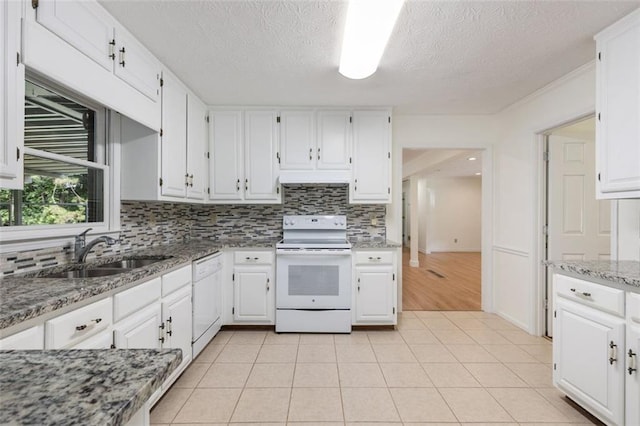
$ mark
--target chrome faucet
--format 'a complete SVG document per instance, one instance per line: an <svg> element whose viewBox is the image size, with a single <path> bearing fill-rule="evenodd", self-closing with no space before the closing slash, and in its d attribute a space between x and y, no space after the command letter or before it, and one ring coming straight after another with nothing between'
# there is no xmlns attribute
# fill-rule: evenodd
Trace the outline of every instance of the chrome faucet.
<svg viewBox="0 0 640 426"><path fill-rule="evenodd" d="M86 245L86 234L93 229L89 228L84 231L75 237L75 242L74 249L75 259L77 263L84 263L88 254L94 246L98 244L103 242L109 245L116 244L117 240L107 236L103 236L96 238Z"/></svg>

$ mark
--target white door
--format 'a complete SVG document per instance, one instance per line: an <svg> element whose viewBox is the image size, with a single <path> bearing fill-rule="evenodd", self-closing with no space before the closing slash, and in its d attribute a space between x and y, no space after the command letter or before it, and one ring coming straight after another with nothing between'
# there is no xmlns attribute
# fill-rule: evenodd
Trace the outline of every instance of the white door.
<svg viewBox="0 0 640 426"><path fill-rule="evenodd" d="M262 267L256 266L244 267L239 266L234 268L234 305L233 309L234 321L267 322L272 322L273 318L272 312L273 308L270 296L273 290L273 285L271 277L271 267L266 266Z"/></svg>
<svg viewBox="0 0 640 426"><path fill-rule="evenodd" d="M313 111L309 111L290 110L288 111L281 111L280 116L280 169L303 170L313 169L316 162L316 152L314 121L314 115Z"/></svg>
<svg viewBox="0 0 640 426"><path fill-rule="evenodd" d="M627 350L626 355L627 363L625 372L626 382L626 424L631 425L640 425L640 362L640 316L637 323L631 323L627 328Z"/></svg>
<svg viewBox="0 0 640 426"><path fill-rule="evenodd" d="M336 110L334 111L319 111L317 114L317 136L316 163L318 169L343 170L348 170L351 166L350 162L351 158L351 112L347 110Z"/></svg>
<svg viewBox="0 0 640 426"><path fill-rule="evenodd" d="M160 349L165 338L163 329L161 329L162 319L161 304L155 303L130 316L115 324L113 328L114 336L114 344L117 349Z"/></svg>
<svg viewBox="0 0 640 426"><path fill-rule="evenodd" d="M244 191L243 152L243 124L241 111L210 111L209 136L209 174L210 200L238 200L243 198Z"/></svg>
<svg viewBox="0 0 640 426"><path fill-rule="evenodd" d="M277 115L276 111L246 111L245 116L245 179L244 183L245 189L245 198L253 200L271 200L276 201L280 200L280 189L277 183L279 172L277 160L278 138Z"/></svg>
<svg viewBox="0 0 640 426"><path fill-rule="evenodd" d="M393 270L391 266L367 266L365 267L356 267L355 299L356 299L356 322L374 322L378 323L383 322L393 322L394 318L394 299Z"/></svg>
<svg viewBox="0 0 640 426"><path fill-rule="evenodd" d="M390 171L391 159L391 152L390 117L388 111L353 111L353 178L350 193L352 202L389 202L391 198Z"/></svg>
<svg viewBox="0 0 640 426"><path fill-rule="evenodd" d="M611 212L611 201L595 199L595 143L593 138L580 138L552 135L549 138L548 189L548 240L547 259L552 260L608 260L610 256ZM547 294L550 301L552 292L552 269L547 267ZM550 315L554 311L552 306L547 313L548 335L552 336L552 327L553 321Z"/></svg>
<svg viewBox="0 0 640 426"><path fill-rule="evenodd" d="M624 357L625 347L624 320L591 308L558 298L555 303L556 315L554 329L555 334L553 347L554 375L554 383L579 403L593 410L601 417L619 425L624 424Z"/></svg>
<svg viewBox="0 0 640 426"><path fill-rule="evenodd" d="M162 98L162 134L161 138L162 176L163 182L161 191L163 196L178 197L183 198L186 194L186 163L187 131L186 127L187 113L187 93L175 78L165 73L163 77Z"/></svg>
<svg viewBox="0 0 640 426"><path fill-rule="evenodd" d="M178 348L182 350L183 360L177 370L178 371L190 363L192 355L192 350L191 346L192 340L192 298L191 286L187 286L168 297L163 300L162 305L162 318L165 325L166 342L162 347L169 348Z"/></svg>
<svg viewBox="0 0 640 426"><path fill-rule="evenodd" d="M207 161L206 156L208 143L207 138L208 125L207 122L207 112L206 107L199 99L192 95L188 95L187 114L187 170L188 177L187 198L200 200L204 199L206 185L208 180L207 171Z"/></svg>
<svg viewBox="0 0 640 426"><path fill-rule="evenodd" d="M161 64L154 56L131 35L121 27L118 27L115 32L116 48L114 70L117 76L139 91L153 101L156 102L160 100L160 84Z"/></svg>

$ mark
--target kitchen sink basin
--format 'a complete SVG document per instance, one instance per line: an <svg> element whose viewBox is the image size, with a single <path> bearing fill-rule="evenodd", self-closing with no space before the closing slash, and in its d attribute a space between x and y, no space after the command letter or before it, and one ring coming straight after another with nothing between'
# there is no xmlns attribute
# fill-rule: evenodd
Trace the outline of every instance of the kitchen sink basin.
<svg viewBox="0 0 640 426"><path fill-rule="evenodd" d="M146 258L131 258L107 263L95 266L95 269L134 269L150 265L170 258L171 256L166 257Z"/></svg>
<svg viewBox="0 0 640 426"><path fill-rule="evenodd" d="M58 272L54 272L40 275L41 278L82 278L101 277L119 274L129 271L131 269L120 268L97 268L93 269L78 269Z"/></svg>

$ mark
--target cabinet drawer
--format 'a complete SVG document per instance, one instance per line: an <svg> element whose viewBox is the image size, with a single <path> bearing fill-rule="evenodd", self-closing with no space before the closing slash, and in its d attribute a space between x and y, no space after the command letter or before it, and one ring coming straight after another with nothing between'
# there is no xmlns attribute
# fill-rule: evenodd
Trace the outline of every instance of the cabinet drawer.
<svg viewBox="0 0 640 426"><path fill-rule="evenodd" d="M554 274L554 288L557 295L594 308L620 316L624 316L625 293L621 290L612 288L602 285L562 275Z"/></svg>
<svg viewBox="0 0 640 426"><path fill-rule="evenodd" d="M161 298L161 278L156 278L115 295L114 298L114 316L113 321L116 322Z"/></svg>
<svg viewBox="0 0 640 426"><path fill-rule="evenodd" d="M355 260L356 264L393 264L393 252L381 251L367 251L365 252L355 252Z"/></svg>
<svg viewBox="0 0 640 426"><path fill-rule="evenodd" d="M91 337L81 341L81 342L73 346L71 349L111 349L113 342L113 332L109 329L101 332Z"/></svg>
<svg viewBox="0 0 640 426"><path fill-rule="evenodd" d="M110 327L112 323L112 317L113 311L112 298L109 297L78 309L50 320L45 323L45 349L59 349L75 345L84 339Z"/></svg>
<svg viewBox="0 0 640 426"><path fill-rule="evenodd" d="M44 349L44 325L38 325L22 331L4 338L0 340L0 350L40 350Z"/></svg>
<svg viewBox="0 0 640 426"><path fill-rule="evenodd" d="M163 297L187 285L191 285L192 268L190 263L189 265L175 271L166 274L162 276L162 295Z"/></svg>
<svg viewBox="0 0 640 426"><path fill-rule="evenodd" d="M640 294L634 293L627 293L627 314L630 321L640 324Z"/></svg>
<svg viewBox="0 0 640 426"><path fill-rule="evenodd" d="M234 253L234 264L273 264L273 252L267 251L240 251Z"/></svg>

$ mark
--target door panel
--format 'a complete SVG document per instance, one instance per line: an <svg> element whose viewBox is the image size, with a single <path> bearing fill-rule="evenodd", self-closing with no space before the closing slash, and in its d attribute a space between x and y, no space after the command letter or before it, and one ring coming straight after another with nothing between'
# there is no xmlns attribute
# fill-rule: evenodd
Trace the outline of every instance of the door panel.
<svg viewBox="0 0 640 426"><path fill-rule="evenodd" d="M163 75L164 82L162 90L162 134L161 138L162 176L163 180L162 191L162 196L170 196L183 198L186 194L186 143L187 131L186 127L187 107L187 96L186 92L175 78L168 75Z"/></svg>
<svg viewBox="0 0 640 426"><path fill-rule="evenodd" d="M150 306L114 325L114 343L117 349L161 349L160 331L161 319L161 305L156 303Z"/></svg>
<svg viewBox="0 0 640 426"><path fill-rule="evenodd" d="M236 267L234 270L234 321L254 321L263 322L272 321L272 317L269 294L273 287L271 276L271 267L252 267Z"/></svg>
<svg viewBox="0 0 640 426"><path fill-rule="evenodd" d="M319 111L317 117L318 117L317 144L317 168L336 170L341 169L348 170L350 167L349 159L351 155L351 123L350 125L351 112L346 110L341 111Z"/></svg>
<svg viewBox="0 0 640 426"><path fill-rule="evenodd" d="M115 74L130 85L155 102L159 101L161 65L156 58L152 55L132 36L121 28L116 31L116 40L117 48L115 64Z"/></svg>
<svg viewBox="0 0 640 426"><path fill-rule="evenodd" d="M215 200L233 200L242 199L244 191L243 173L243 124L241 111L210 111L209 150L210 154L209 165L210 170L209 177L210 194L208 199Z"/></svg>
<svg viewBox="0 0 640 426"><path fill-rule="evenodd" d="M279 170L276 157L278 136L277 115L276 111L246 111L245 116L245 199L268 200L279 200L280 198L277 182Z"/></svg>
<svg viewBox="0 0 640 426"><path fill-rule="evenodd" d="M192 95L188 95L187 136L187 174L189 174L188 181L187 198L200 200L204 200L205 189L208 178L206 164L207 140L207 135L206 106L198 99Z"/></svg>
<svg viewBox="0 0 640 426"><path fill-rule="evenodd" d="M316 155L313 111L281 111L280 136L280 141L281 169L287 169L302 170L314 168Z"/></svg>

